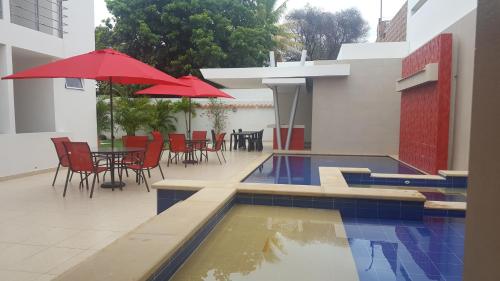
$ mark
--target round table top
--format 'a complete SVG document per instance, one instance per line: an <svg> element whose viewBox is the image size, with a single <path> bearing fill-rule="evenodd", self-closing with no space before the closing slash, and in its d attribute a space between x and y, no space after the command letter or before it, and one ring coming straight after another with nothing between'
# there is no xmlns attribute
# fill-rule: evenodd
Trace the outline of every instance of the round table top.
<svg viewBox="0 0 500 281"><path fill-rule="evenodd" d="M126 153L137 152L141 152L145 151L145 148L136 147L138 148L130 147L116 147L112 149L111 147L103 147L99 148L93 149L92 150L93 153L108 154L117 154Z"/></svg>

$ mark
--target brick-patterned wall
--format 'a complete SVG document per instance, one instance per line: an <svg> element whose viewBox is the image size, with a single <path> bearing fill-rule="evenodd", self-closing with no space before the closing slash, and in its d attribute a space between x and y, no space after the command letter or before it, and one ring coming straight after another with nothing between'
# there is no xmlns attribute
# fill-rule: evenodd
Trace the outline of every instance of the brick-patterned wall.
<svg viewBox="0 0 500 281"><path fill-rule="evenodd" d="M412 165L429 173L435 174L439 169L447 169L448 161L449 125L452 60L452 34L441 34L405 58L402 63L402 76L407 77L421 70L429 63L439 63L439 77L438 81L419 86L403 91L401 101L400 138L399 158Z"/></svg>
<svg viewBox="0 0 500 281"><path fill-rule="evenodd" d="M379 31L377 37L377 42L397 42L406 41L407 13L407 1L403 6L393 18L392 20L388 21L382 21L379 25Z"/></svg>

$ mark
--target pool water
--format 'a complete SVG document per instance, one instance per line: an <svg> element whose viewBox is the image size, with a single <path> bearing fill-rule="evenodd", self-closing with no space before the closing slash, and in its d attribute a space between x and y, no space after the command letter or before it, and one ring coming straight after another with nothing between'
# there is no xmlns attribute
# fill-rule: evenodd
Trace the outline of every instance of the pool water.
<svg viewBox="0 0 500 281"><path fill-rule="evenodd" d="M457 218L443 218L427 217L422 221L366 219L342 219L339 212L334 210L241 205L235 205L171 279L175 281L186 280L204 281L209 280L242 280L255 281L259 280L358 281L390 281L394 280L419 281L441 280L446 281L460 280L463 268L464 220Z"/></svg>
<svg viewBox="0 0 500 281"><path fill-rule="evenodd" d="M374 173L407 174L422 174L421 172L405 164L387 156L363 156L341 155L283 155L275 154L267 160L247 177L243 182L259 183L313 185L320 185L319 171L319 167L340 167L369 168Z"/></svg>
<svg viewBox="0 0 500 281"><path fill-rule="evenodd" d="M342 281L357 280L356 268L342 224L339 212L330 210L310 209L264 206L235 205L200 246L174 275L171 280L175 281L186 280L225 280L238 281L242 280L261 281L283 280L292 281L314 281L337 280Z"/></svg>
<svg viewBox="0 0 500 281"><path fill-rule="evenodd" d="M346 230L351 250L354 257L360 281L393 281L397 280L414 281L425 281L432 280L455 281L462 280L464 245L464 218L447 218L425 217L423 221L397 221L366 219L344 219L344 226Z"/></svg>

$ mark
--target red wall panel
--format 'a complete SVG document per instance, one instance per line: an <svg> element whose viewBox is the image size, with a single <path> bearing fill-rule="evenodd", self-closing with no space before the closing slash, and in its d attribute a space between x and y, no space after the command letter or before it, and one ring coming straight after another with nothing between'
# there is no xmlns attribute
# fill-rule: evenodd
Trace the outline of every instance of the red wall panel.
<svg viewBox="0 0 500 281"><path fill-rule="evenodd" d="M399 159L429 173L436 174L438 170L447 169L448 161L449 128L452 63L452 34L441 34L405 58L402 63L402 77L408 77L423 69L428 63L439 63L439 81L417 86L403 91L401 101L400 136Z"/></svg>
<svg viewBox="0 0 500 281"><path fill-rule="evenodd" d="M304 150L304 145L305 129L303 128L293 128L291 138L289 150ZM281 131L281 143L282 143L281 147L283 148L285 147L288 130L288 128L281 128L280 133ZM278 149L277 143L276 128L274 128L273 131L273 149Z"/></svg>

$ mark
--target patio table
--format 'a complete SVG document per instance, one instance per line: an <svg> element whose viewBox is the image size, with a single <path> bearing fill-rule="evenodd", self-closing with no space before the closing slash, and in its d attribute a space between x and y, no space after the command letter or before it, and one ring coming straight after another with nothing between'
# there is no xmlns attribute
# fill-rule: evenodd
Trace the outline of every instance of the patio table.
<svg viewBox="0 0 500 281"><path fill-rule="evenodd" d="M195 160L194 159L194 155L196 146L200 147L204 147L206 153L207 146L210 141L209 139L199 139L195 140L191 139L186 139L186 145L190 148L192 148L190 154L189 152L188 157L184 162L188 164L195 164L199 162ZM200 148L200 152L202 153L202 151ZM200 158L200 163L201 161L201 156Z"/></svg>
<svg viewBox="0 0 500 281"><path fill-rule="evenodd" d="M234 149L237 149L237 145L236 138L237 136L241 137L245 137L245 140L250 136L254 134L259 133L259 131L244 131L240 132L234 132L230 134L230 151L233 149L232 145L233 135L235 140L235 145Z"/></svg>
<svg viewBox="0 0 500 281"><path fill-rule="evenodd" d="M120 148L114 147L116 148L105 147L107 148L102 148L92 149L92 153L97 156L103 156L110 159L109 168L111 181L102 183L101 186L103 188L123 188L126 184L122 181L120 176L118 182L115 178L115 173L117 161L118 161L128 154L133 153L145 152L145 148L128 148L124 147Z"/></svg>

